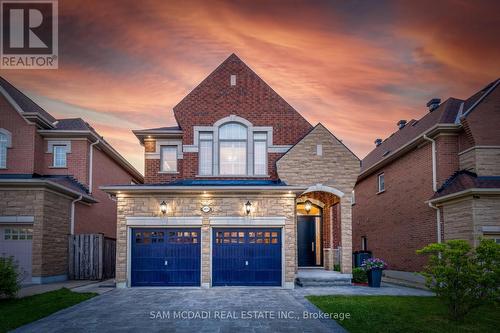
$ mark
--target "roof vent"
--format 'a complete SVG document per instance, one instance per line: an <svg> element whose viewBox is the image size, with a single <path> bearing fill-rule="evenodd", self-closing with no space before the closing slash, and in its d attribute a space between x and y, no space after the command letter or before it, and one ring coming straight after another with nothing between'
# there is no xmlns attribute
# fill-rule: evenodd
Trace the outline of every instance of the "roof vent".
<svg viewBox="0 0 500 333"><path fill-rule="evenodd" d="M382 139L381 138L377 138L374 142L377 147L382 143Z"/></svg>
<svg viewBox="0 0 500 333"><path fill-rule="evenodd" d="M400 129L404 128L407 123L407 121L405 120L400 120L397 124L398 128Z"/></svg>
<svg viewBox="0 0 500 333"><path fill-rule="evenodd" d="M433 111L438 107L439 107L440 103L441 103L441 99L439 98L434 98L430 100L426 105L431 113Z"/></svg>

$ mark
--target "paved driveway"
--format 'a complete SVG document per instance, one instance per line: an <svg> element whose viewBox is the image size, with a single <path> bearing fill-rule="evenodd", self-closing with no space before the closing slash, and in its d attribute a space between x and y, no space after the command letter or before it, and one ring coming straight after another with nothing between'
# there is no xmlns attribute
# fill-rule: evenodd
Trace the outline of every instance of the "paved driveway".
<svg viewBox="0 0 500 333"><path fill-rule="evenodd" d="M168 332L223 332L234 333L257 332L312 332L316 333L327 332L345 332L333 319L304 319L304 312L318 316L319 310L305 300L303 296L288 290L276 289L228 288L196 289L135 289L117 289L20 328L15 332L135 332L139 331ZM186 319L193 316L206 317Z"/></svg>

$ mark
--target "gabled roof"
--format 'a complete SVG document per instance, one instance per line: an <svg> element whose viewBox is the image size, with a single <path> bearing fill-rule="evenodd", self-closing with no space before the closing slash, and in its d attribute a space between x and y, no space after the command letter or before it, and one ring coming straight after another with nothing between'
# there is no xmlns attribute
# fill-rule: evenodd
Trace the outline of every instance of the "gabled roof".
<svg viewBox="0 0 500 333"><path fill-rule="evenodd" d="M55 127L56 125L55 130L93 130L93 128L81 118L68 118L66 119L59 119L54 123Z"/></svg>
<svg viewBox="0 0 500 333"><path fill-rule="evenodd" d="M454 194L459 193L466 190L475 189L498 189L500 192L500 176L481 176L469 171L463 170L454 173L435 193L431 199L432 200L440 198Z"/></svg>
<svg viewBox="0 0 500 333"><path fill-rule="evenodd" d="M455 98L449 98L433 111L428 113L419 120L411 120L402 128L392 134L373 150L362 160L361 173L362 173L377 163L386 158L395 152L400 148L417 137L422 135L430 129L438 124L454 124L458 112L463 101Z"/></svg>
<svg viewBox="0 0 500 333"><path fill-rule="evenodd" d="M20 108L22 113L26 114L30 114L37 115L43 119L48 123L53 123L56 119L49 113L42 108L14 86L4 78L0 76L0 86L14 101Z"/></svg>
<svg viewBox="0 0 500 333"><path fill-rule="evenodd" d="M465 100L453 98L449 98L433 111L428 113L418 120L411 120L403 128L398 130L392 134L373 150L362 160L361 173L358 180L371 173L370 168L377 169L376 165L381 165L395 158L398 154L403 152L403 148L407 146L423 135L427 134L437 127L448 128L456 127L458 129L461 125L460 119L467 117L474 108L483 101L483 100L500 82L499 78L484 87Z"/></svg>

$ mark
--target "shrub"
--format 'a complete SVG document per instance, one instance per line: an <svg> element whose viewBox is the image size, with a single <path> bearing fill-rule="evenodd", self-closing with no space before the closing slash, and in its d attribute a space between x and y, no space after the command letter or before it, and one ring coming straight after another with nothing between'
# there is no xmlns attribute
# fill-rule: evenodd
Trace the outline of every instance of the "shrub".
<svg viewBox="0 0 500 333"><path fill-rule="evenodd" d="M500 297L500 244L496 244L493 240L481 240L479 245L474 251L466 240L451 240L444 243L433 243L416 252L420 254L429 255L429 260L423 274L426 278L426 285L440 297L448 307L450 317L454 320L462 320L471 309L496 300Z"/></svg>
<svg viewBox="0 0 500 333"><path fill-rule="evenodd" d="M340 264L334 264L334 269L332 270L340 272L341 271Z"/></svg>
<svg viewBox="0 0 500 333"><path fill-rule="evenodd" d="M368 281L368 277L366 271L359 267L356 267L355 269L354 267L352 273L353 277L352 279L354 283L367 283Z"/></svg>
<svg viewBox="0 0 500 333"><path fill-rule="evenodd" d="M20 289L20 274L18 271L18 266L13 257L0 257L0 297L14 297Z"/></svg>

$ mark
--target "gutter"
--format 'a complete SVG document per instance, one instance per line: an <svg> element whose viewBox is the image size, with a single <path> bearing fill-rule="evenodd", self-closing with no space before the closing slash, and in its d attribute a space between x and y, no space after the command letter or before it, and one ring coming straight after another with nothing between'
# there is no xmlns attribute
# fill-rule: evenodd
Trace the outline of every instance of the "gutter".
<svg viewBox="0 0 500 333"><path fill-rule="evenodd" d="M70 229L70 234L73 235L74 235L74 225L75 207L75 203L81 200L82 200L83 196L81 194L79 197L71 202L71 212Z"/></svg>
<svg viewBox="0 0 500 333"><path fill-rule="evenodd" d="M91 144L90 143L89 160L89 173L88 171L89 179L89 194L92 194L93 184L93 146L101 142L100 141L98 138L97 141L96 141Z"/></svg>
<svg viewBox="0 0 500 333"><path fill-rule="evenodd" d="M149 193L154 192L191 192L210 191L219 192L230 191L239 192L258 191L291 192L304 192L309 187L297 186L167 186L169 185L161 186L156 186L146 185L142 186L132 185L123 185L121 186L101 186L100 189L108 193L116 194L122 192L145 192Z"/></svg>
<svg viewBox="0 0 500 333"><path fill-rule="evenodd" d="M71 189L67 187L56 183L49 180L29 179L0 179L0 186L5 186L11 184L15 186L33 186L40 185L47 186L60 191L65 194L69 194L75 197L79 197L81 194L85 201L91 203L95 203L100 202L91 196L87 195L83 195L79 192Z"/></svg>

